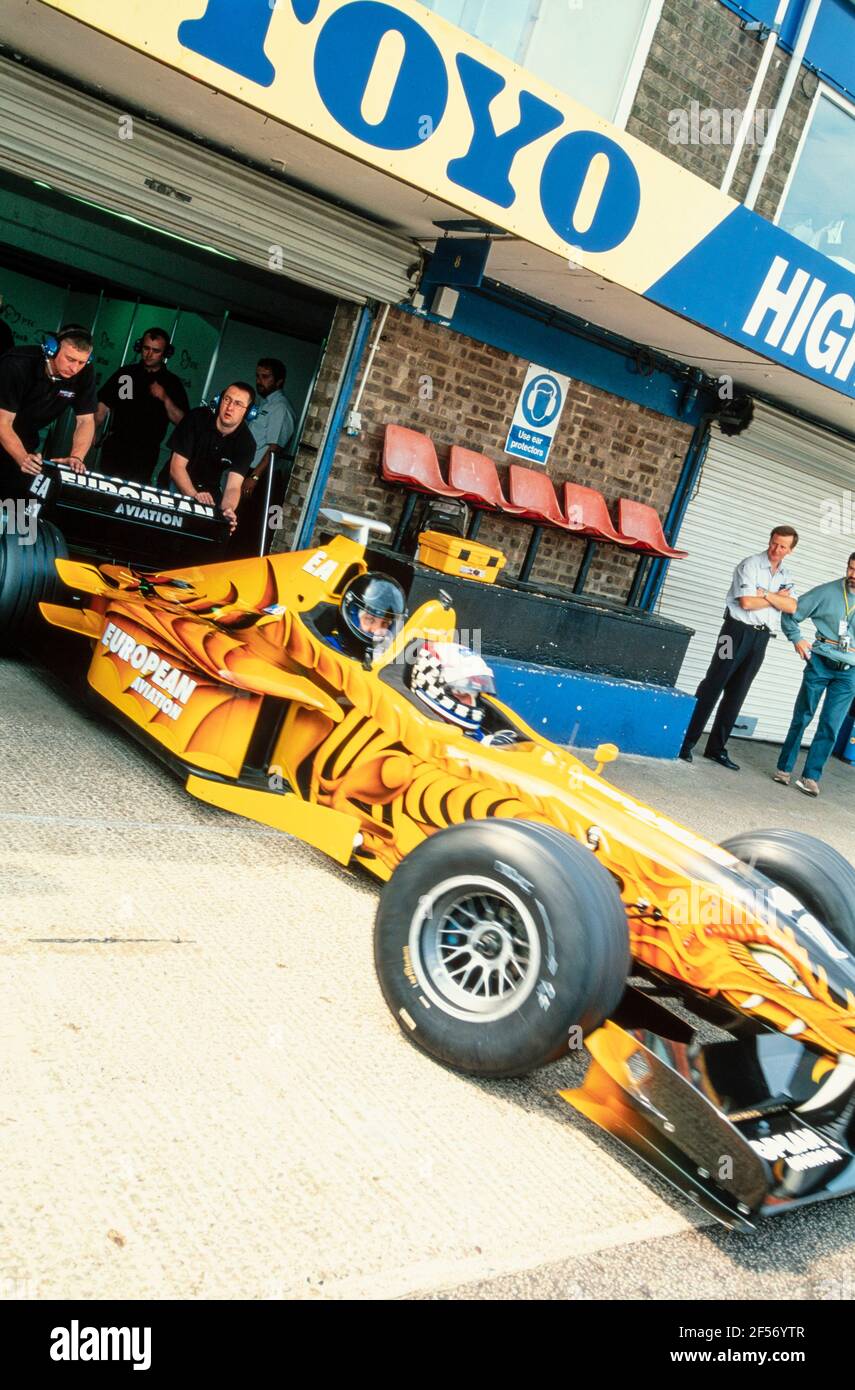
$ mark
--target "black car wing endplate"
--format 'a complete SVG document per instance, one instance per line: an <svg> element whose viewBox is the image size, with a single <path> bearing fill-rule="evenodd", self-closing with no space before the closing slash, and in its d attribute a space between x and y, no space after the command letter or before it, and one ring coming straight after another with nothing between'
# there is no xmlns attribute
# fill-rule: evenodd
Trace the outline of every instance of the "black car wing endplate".
<svg viewBox="0 0 855 1390"><path fill-rule="evenodd" d="M676 1027L665 1030L670 1036L644 1028L626 1028L611 1019L585 1040L592 1059L582 1087L560 1092L561 1097L599 1127L617 1139L714 1220L731 1229L752 1230L757 1218L855 1190L855 1156L852 1145L855 1111L855 1072L846 1058L837 1085L826 1075L816 1081L818 1053L793 1037L766 1031L755 1036L705 1044L685 1037L692 1030L669 1014ZM644 1012L650 1014L650 1000L644 1000Z"/></svg>

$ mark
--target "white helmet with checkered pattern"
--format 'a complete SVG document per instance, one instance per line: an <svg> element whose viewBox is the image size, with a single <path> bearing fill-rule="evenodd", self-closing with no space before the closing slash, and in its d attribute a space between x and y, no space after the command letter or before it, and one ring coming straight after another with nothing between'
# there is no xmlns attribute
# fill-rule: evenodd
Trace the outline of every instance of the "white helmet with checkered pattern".
<svg viewBox="0 0 855 1390"><path fill-rule="evenodd" d="M425 642L419 649L414 659L410 681L411 690L434 714L455 724L471 733L479 732L484 716L484 710L480 703L480 696L496 692L493 673L484 660L469 649L456 643Z"/></svg>

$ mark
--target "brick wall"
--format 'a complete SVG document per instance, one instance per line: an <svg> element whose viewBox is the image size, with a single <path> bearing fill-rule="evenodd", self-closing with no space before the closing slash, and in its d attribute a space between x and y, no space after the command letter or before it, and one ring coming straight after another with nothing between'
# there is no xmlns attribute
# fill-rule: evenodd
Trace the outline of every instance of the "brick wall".
<svg viewBox="0 0 855 1390"><path fill-rule="evenodd" d="M764 45L741 28L739 17L715 0L665 0L626 131L718 188L730 157L731 143L708 144L700 143L678 144L669 142L669 112L689 109L693 100L702 109L742 110L747 104ZM791 96L778 140L755 210L767 218L774 216L816 86L816 78L804 68ZM768 112L773 109L783 82L789 58L779 47L773 55L757 106ZM730 192L737 200L745 196L759 151L757 144L746 144Z"/></svg>
<svg viewBox="0 0 855 1390"><path fill-rule="evenodd" d="M378 477L384 427L390 420L426 433L433 439L444 469L450 444L463 444L493 457L505 481L503 445L528 361L394 308L390 312L361 402L363 427L359 438L340 438L325 502L396 524L403 506L404 491L386 487ZM572 385L549 457L548 472L557 482L568 478L601 489L610 505L621 495L648 502L664 515L672 498L693 428L580 382ZM551 583L573 584L585 542L548 529L544 534L532 577ZM603 545L594 559L586 589L623 598L628 591L638 558ZM478 539L505 551L510 573L519 570L532 529L527 524L485 515ZM331 395L326 382L310 416L311 440L317 442ZM303 493L313 456L301 450L299 487ZM334 325L331 348L344 336L345 322Z"/></svg>

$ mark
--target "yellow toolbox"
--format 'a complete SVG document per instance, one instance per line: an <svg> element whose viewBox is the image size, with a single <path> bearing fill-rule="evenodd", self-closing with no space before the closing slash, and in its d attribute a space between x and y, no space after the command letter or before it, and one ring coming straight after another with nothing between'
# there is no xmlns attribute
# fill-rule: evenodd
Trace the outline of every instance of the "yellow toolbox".
<svg viewBox="0 0 855 1390"><path fill-rule="evenodd" d="M493 583L506 563L506 558L502 551L465 538L434 531L420 532L418 538L419 546L417 558L420 563L443 573L489 584Z"/></svg>

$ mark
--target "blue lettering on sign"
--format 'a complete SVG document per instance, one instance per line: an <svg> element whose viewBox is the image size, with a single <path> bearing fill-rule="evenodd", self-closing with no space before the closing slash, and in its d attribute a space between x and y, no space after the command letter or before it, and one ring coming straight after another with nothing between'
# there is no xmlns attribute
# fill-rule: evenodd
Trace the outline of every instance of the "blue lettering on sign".
<svg viewBox="0 0 855 1390"><path fill-rule="evenodd" d="M591 252L610 251L625 239L634 225L640 205L640 185L637 173L629 156L611 139L594 131L579 131L568 134L556 142L545 160L540 183L540 196L544 215L555 232L570 244ZM600 153L607 155L609 168L592 223L585 232L575 230L573 219L579 197L593 159Z"/></svg>
<svg viewBox="0 0 855 1390"><path fill-rule="evenodd" d="M414 148L431 136L443 118L448 103L449 77L440 48L417 21L380 0L355 0L332 13L321 28L315 45L314 74L318 93L329 113L346 132L377 149L402 150ZM571 245L592 252L610 251L625 239L636 222L640 204L640 182L631 158L617 143L597 131L574 131L560 138L547 155L541 173L539 196L544 216L555 233ZM491 101L507 86L503 76L462 52L456 56L457 69L474 126L467 153L449 161L446 173L452 182L502 208L512 207L517 197L509 176L516 154L562 124L562 112L528 91L519 92L519 123L498 136L490 112ZM276 80L276 69L263 52L277 0L209 0L203 17L181 22L176 33L182 46L241 76L267 88ZM362 116L362 106L383 38L395 32L404 40L404 53L384 119L372 125ZM594 158L605 154L609 168L590 226L582 233L573 225L578 202ZM290 0L293 16L303 25L311 24L318 14L318 0Z"/></svg>
<svg viewBox="0 0 855 1390"><path fill-rule="evenodd" d="M451 160L447 167L447 175L454 182L502 207L510 207L517 194L509 180L509 172L516 154L524 147L559 126L563 120L561 112L532 94L522 90L519 97L520 119L516 125L498 137L489 110L491 102L507 86L504 77L463 53L456 55L456 63L474 125L472 140L465 156Z"/></svg>
<svg viewBox="0 0 855 1390"><path fill-rule="evenodd" d="M448 96L448 79L442 54L428 34L412 18L377 0L360 0L333 13L320 32L315 50L314 69L317 90L328 111L346 131L376 148L400 150L417 146L435 130L444 115ZM397 32L405 40L404 54L385 116L374 125L363 118L361 108L382 38L389 32Z"/></svg>
<svg viewBox="0 0 855 1390"><path fill-rule="evenodd" d="M178 26L177 39L182 46L262 86L271 86L277 73L264 52L264 44L274 12L269 0L209 0L205 14L197 19L185 20Z"/></svg>

